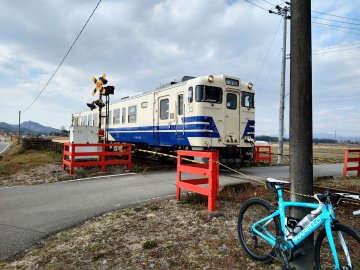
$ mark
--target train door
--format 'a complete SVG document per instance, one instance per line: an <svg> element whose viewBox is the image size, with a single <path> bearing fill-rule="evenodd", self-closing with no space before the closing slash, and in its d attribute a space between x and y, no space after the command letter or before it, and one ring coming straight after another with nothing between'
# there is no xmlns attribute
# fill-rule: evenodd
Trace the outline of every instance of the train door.
<svg viewBox="0 0 360 270"><path fill-rule="evenodd" d="M158 132L159 144L162 145L167 145L167 146L171 145L170 141L171 129L170 108L170 100L168 95L164 96L158 97L158 109L157 107L158 112L157 116L158 126Z"/></svg>
<svg viewBox="0 0 360 270"><path fill-rule="evenodd" d="M184 111L185 106L184 101L184 92L179 92L177 93L176 112L176 134L177 140L183 140L185 136L185 125L184 121L185 115L184 116L185 109Z"/></svg>
<svg viewBox="0 0 360 270"><path fill-rule="evenodd" d="M224 130L225 144L240 144L240 105L239 92L235 90L227 89L225 98L226 102L224 110L225 110L224 117Z"/></svg>

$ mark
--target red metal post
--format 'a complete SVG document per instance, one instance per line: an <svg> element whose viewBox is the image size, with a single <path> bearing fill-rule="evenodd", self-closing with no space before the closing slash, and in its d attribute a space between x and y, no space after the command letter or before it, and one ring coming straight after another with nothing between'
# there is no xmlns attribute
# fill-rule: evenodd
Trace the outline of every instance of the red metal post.
<svg viewBox="0 0 360 270"><path fill-rule="evenodd" d="M76 147L75 144L71 144L71 161L70 170L70 174L74 174L75 158L75 151Z"/></svg>
<svg viewBox="0 0 360 270"><path fill-rule="evenodd" d="M343 175L343 179L346 179L347 172L348 158L348 150L345 150L344 156L344 160Z"/></svg>
<svg viewBox="0 0 360 270"><path fill-rule="evenodd" d="M346 151L345 149L344 162L343 175L343 179L346 179L347 171L357 171L357 177L360 177L360 149L347 149ZM351 162L357 162L357 166L354 166L348 167L348 164ZM356 157L349 157L349 154L352 153L358 154L358 156Z"/></svg>
<svg viewBox="0 0 360 270"><path fill-rule="evenodd" d="M178 150L177 173L176 199L180 200L181 193L181 189L184 189L207 196L208 198L208 211L211 212L215 211L216 207L216 195L218 191L219 187L219 177L218 160L219 156L217 151L190 151ZM210 161L206 164L182 164L182 156L193 157L201 157L206 158ZM181 180L182 172L204 176L204 178L200 178ZM207 187L199 186L203 184L207 184Z"/></svg>

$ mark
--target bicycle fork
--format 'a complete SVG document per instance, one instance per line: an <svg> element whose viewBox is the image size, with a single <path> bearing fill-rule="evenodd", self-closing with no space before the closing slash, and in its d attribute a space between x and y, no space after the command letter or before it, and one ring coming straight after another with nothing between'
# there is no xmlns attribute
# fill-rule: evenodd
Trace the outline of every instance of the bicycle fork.
<svg viewBox="0 0 360 270"><path fill-rule="evenodd" d="M338 238L343 251L346 257L347 263L347 267L345 268L340 268L340 265L336 248L332 233L331 227L331 223L329 221L325 223L325 224L326 233L328 240L333 256L333 257L335 264L335 269L339 270L346 269L352 269L352 267L350 255L346 242L341 232L339 231L336 232Z"/></svg>

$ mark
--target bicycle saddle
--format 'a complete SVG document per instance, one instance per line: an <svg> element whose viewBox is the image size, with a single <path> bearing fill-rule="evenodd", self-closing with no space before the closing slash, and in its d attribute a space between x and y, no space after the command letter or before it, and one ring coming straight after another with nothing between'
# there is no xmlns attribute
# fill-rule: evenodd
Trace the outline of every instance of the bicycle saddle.
<svg viewBox="0 0 360 270"><path fill-rule="evenodd" d="M275 185L286 185L290 184L290 182L282 180L279 180L271 178L267 178L267 182L266 185L268 188L270 190L274 192L276 191Z"/></svg>

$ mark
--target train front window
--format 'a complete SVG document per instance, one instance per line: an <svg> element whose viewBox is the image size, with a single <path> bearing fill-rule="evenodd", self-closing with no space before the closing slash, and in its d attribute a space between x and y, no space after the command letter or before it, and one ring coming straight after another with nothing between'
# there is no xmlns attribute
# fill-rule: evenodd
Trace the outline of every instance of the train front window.
<svg viewBox="0 0 360 270"><path fill-rule="evenodd" d="M197 102L201 102L218 103L218 104L222 103L222 88L218 87L209 86L201 85L197 85L195 91L195 98Z"/></svg>
<svg viewBox="0 0 360 270"><path fill-rule="evenodd" d="M253 108L254 108L254 93L244 92L242 92L242 101L241 103L242 107Z"/></svg>
<svg viewBox="0 0 360 270"><path fill-rule="evenodd" d="M235 110L237 109L237 95L233 93L227 93L226 98L227 99L226 102L226 106L228 109Z"/></svg>

